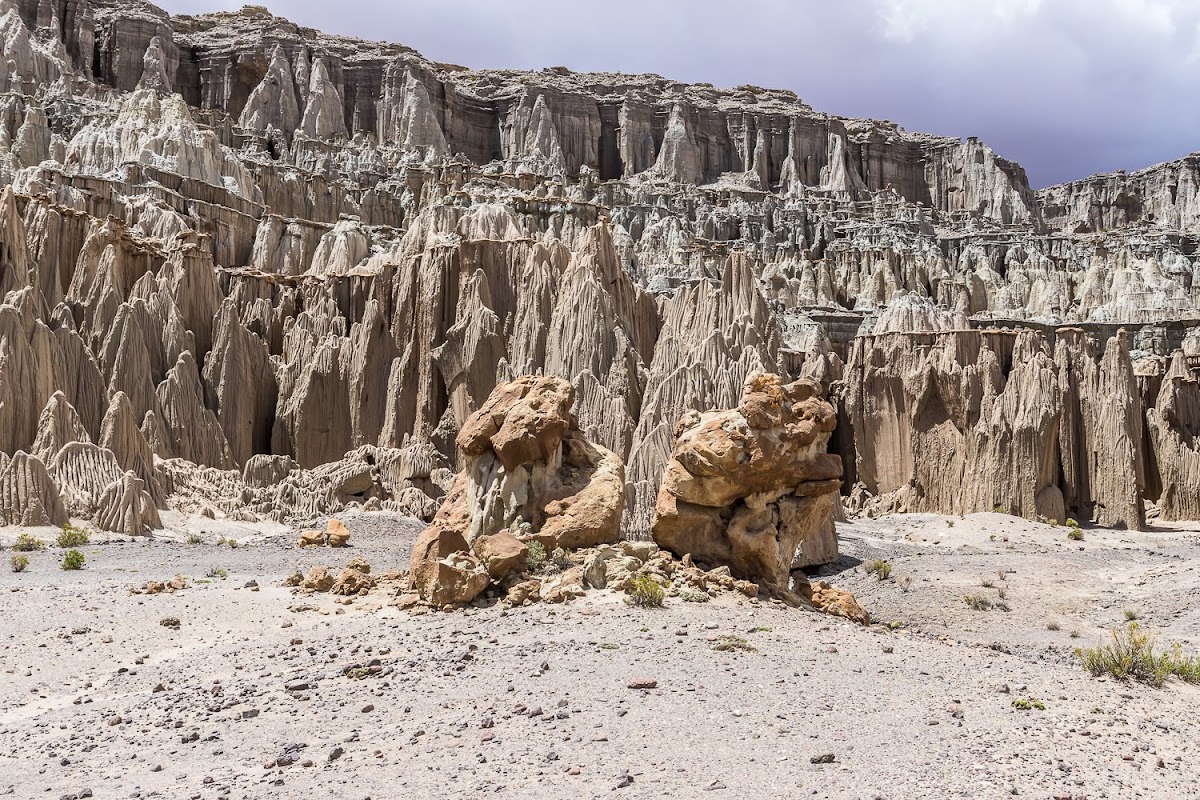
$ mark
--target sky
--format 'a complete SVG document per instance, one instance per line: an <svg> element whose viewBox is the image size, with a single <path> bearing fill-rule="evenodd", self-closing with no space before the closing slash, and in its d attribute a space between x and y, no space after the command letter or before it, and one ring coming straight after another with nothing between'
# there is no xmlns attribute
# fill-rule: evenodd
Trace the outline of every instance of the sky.
<svg viewBox="0 0 1200 800"><path fill-rule="evenodd" d="M744 84L791 89L817 110L839 115L891 120L910 130L983 139L1001 155L1023 164L1034 188L1120 169L1133 170L1200 151L1200 0L715 0L386 0L258 0L277 15L322 31L404 43L433 60L478 68L534 69L562 65L578 71L652 72L678 80L730 87ZM243 2L227 0L154 0L173 14L239 9Z"/></svg>

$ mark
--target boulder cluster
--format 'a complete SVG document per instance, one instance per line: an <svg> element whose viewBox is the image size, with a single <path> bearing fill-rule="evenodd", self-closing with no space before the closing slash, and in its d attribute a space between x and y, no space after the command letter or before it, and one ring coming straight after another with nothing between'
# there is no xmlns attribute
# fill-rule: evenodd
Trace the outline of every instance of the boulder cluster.
<svg viewBox="0 0 1200 800"><path fill-rule="evenodd" d="M489 589L517 605L533 600L556 602L580 595L589 588L625 591L638 580L648 580L675 594L733 590L754 598L762 585L774 595L791 597L791 569L837 560L832 518L841 469L839 459L824 452L835 421L832 407L819 396L820 386L808 380L785 385L777 375L755 374L748 380L738 409L689 415L679 423L674 454L663 480L652 541L622 540L620 525L625 500L622 462L614 453L585 439L571 413L573 394L570 383L555 377L527 376L499 386L464 425L456 439L465 463L437 516L416 540L411 562L411 598L439 607L469 602Z"/></svg>

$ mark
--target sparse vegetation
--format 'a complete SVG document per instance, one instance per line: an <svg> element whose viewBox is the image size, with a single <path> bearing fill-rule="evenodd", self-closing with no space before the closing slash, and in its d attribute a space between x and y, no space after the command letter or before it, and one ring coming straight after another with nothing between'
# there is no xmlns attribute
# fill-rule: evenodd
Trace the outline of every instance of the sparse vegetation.
<svg viewBox="0 0 1200 800"><path fill-rule="evenodd" d="M539 571L546 561L546 552L544 546L538 541L530 540L527 544L527 567L530 572L535 572Z"/></svg>
<svg viewBox="0 0 1200 800"><path fill-rule="evenodd" d="M740 651L754 653L758 652L756 648L743 638L731 635L723 635L711 640L712 644L711 650L721 652Z"/></svg>
<svg viewBox="0 0 1200 800"><path fill-rule="evenodd" d="M902 592L906 592L910 591L912 586L912 577L907 575L898 579L898 584Z"/></svg>
<svg viewBox="0 0 1200 800"><path fill-rule="evenodd" d="M663 588L648 575L637 575L630 580L627 592L627 602L631 605L646 608L660 608L664 606L665 600L665 594Z"/></svg>
<svg viewBox="0 0 1200 800"><path fill-rule="evenodd" d="M765 626L755 626L748 632L752 633L762 633L766 632L768 633L773 630L769 627Z"/></svg>
<svg viewBox="0 0 1200 800"><path fill-rule="evenodd" d="M27 568L29 561L27 557L23 555L15 555L10 558L10 567L12 572L17 573L23 572Z"/></svg>
<svg viewBox="0 0 1200 800"><path fill-rule="evenodd" d="M90 537L86 531L68 523L64 525L56 540L56 546L63 549L77 548L85 545L90 542Z"/></svg>
<svg viewBox="0 0 1200 800"><path fill-rule="evenodd" d="M62 569L67 571L82 570L85 564L85 557L81 552L75 549L72 549L67 551L61 564Z"/></svg>
<svg viewBox="0 0 1200 800"><path fill-rule="evenodd" d="M1051 621L1046 625L1047 630L1052 631L1058 631L1062 629L1059 623L1055 621Z"/></svg>
<svg viewBox="0 0 1200 800"><path fill-rule="evenodd" d="M1130 608L1124 609L1124 616L1126 620L1131 622L1139 619L1140 615L1137 609Z"/></svg>
<svg viewBox="0 0 1200 800"><path fill-rule="evenodd" d="M1024 711L1035 710L1044 711L1046 707L1043 701L1035 698L1022 698L1012 701L1012 705L1015 709Z"/></svg>
<svg viewBox="0 0 1200 800"><path fill-rule="evenodd" d="M963 597L965 605L973 610L980 611L986 611L992 609L992 602L986 597L979 595L970 594Z"/></svg>
<svg viewBox="0 0 1200 800"><path fill-rule="evenodd" d="M204 540L199 534L193 532L188 534L185 541L187 545L196 545L203 544Z"/></svg>
<svg viewBox="0 0 1200 800"><path fill-rule="evenodd" d="M685 602L700 603L705 603L710 601L711 597L707 592L685 589L680 592L679 598Z"/></svg>
<svg viewBox="0 0 1200 800"><path fill-rule="evenodd" d="M1067 534L1067 538L1072 541L1081 541L1085 538L1082 530L1076 527L1069 529Z"/></svg>
<svg viewBox="0 0 1200 800"><path fill-rule="evenodd" d="M167 617L160 620L159 624L164 627L174 630L178 630L180 628L181 624L179 619L175 617Z"/></svg>
<svg viewBox="0 0 1200 800"><path fill-rule="evenodd" d="M876 559L868 564L866 567L867 574L873 574L877 576L878 580L883 581L887 579L891 574L892 566L887 560L881 559Z"/></svg>
<svg viewBox="0 0 1200 800"><path fill-rule="evenodd" d="M1075 529L1080 527L1078 521L1073 518L1068 518L1065 523L1067 527Z"/></svg>
<svg viewBox="0 0 1200 800"><path fill-rule="evenodd" d="M1053 527L1057 527L1058 525L1058 520L1053 518L1047 520L1047 524Z"/></svg>
<svg viewBox="0 0 1200 800"><path fill-rule="evenodd" d="M17 540L12 547L13 551L22 552L31 552L44 550L46 546L42 540L26 533L18 534Z"/></svg>
<svg viewBox="0 0 1200 800"><path fill-rule="evenodd" d="M1076 648L1075 653L1085 670L1095 676L1109 675L1120 681L1134 680L1156 687L1162 687L1170 676L1174 676L1189 683L1200 683L1200 658L1183 654L1178 643L1166 652L1156 652L1152 635L1143 631L1136 622L1130 622L1127 626L1112 631L1110 643L1102 643L1094 648Z"/></svg>
<svg viewBox="0 0 1200 800"><path fill-rule="evenodd" d="M981 580L981 587L986 588L993 588L995 585L994 581L986 577Z"/></svg>
<svg viewBox="0 0 1200 800"><path fill-rule="evenodd" d="M213 579L222 579L226 578L228 574L226 570L214 567L208 570L205 577Z"/></svg>
<svg viewBox="0 0 1200 800"><path fill-rule="evenodd" d="M230 549L236 549L239 545L238 541L234 539L229 539L225 542Z"/></svg>
<svg viewBox="0 0 1200 800"><path fill-rule="evenodd" d="M1005 600L1007 596L1005 587L1001 586L996 589L997 593L997 597L1001 600Z"/></svg>

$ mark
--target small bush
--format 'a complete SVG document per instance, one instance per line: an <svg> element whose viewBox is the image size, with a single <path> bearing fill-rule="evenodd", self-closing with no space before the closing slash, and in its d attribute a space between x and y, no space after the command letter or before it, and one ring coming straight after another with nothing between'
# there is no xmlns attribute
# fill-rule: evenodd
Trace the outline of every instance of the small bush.
<svg viewBox="0 0 1200 800"><path fill-rule="evenodd" d="M1053 518L1046 521L1049 526L1056 527L1058 526L1058 520Z"/></svg>
<svg viewBox="0 0 1200 800"><path fill-rule="evenodd" d="M971 594L973 595L967 595L963 598L966 605L973 610L980 611L985 611L992 608L992 604L990 600L984 596Z"/></svg>
<svg viewBox="0 0 1200 800"><path fill-rule="evenodd" d="M62 529L56 540L57 547L64 549L77 548L85 545L90 542L90 538L87 532L68 523Z"/></svg>
<svg viewBox="0 0 1200 800"><path fill-rule="evenodd" d="M1007 596L1006 589L1001 586L996 589L997 593L997 597L1001 600L1005 600Z"/></svg>
<svg viewBox="0 0 1200 800"><path fill-rule="evenodd" d="M16 541L12 548L14 551L23 552L31 552L44 550L46 546L43 541L32 536L29 534L23 533L18 536Z"/></svg>
<svg viewBox="0 0 1200 800"><path fill-rule="evenodd" d="M67 571L82 570L85 564L85 557L80 551L73 549L67 551L61 564L62 569Z"/></svg>
<svg viewBox="0 0 1200 800"><path fill-rule="evenodd" d="M10 558L10 565L12 572L17 573L23 572L27 568L29 561L27 557L23 555L15 555Z"/></svg>
<svg viewBox="0 0 1200 800"><path fill-rule="evenodd" d="M987 577L981 579L980 585L984 588L993 588L995 585L994 581Z"/></svg>
<svg viewBox="0 0 1200 800"><path fill-rule="evenodd" d="M189 533L185 540L186 544L192 545L196 545L203 544L204 540L199 534L192 532L194 533Z"/></svg>
<svg viewBox="0 0 1200 800"><path fill-rule="evenodd" d="M1082 530L1076 527L1069 530L1067 534L1067 538L1072 541L1081 541L1085 538Z"/></svg>
<svg viewBox="0 0 1200 800"><path fill-rule="evenodd" d="M1068 518L1065 523L1067 527L1072 528L1079 528L1080 526L1078 522L1073 518Z"/></svg>
<svg viewBox="0 0 1200 800"><path fill-rule="evenodd" d="M710 602L711 598L707 592L685 589L680 592L680 599L685 602L700 603Z"/></svg>
<svg viewBox="0 0 1200 800"><path fill-rule="evenodd" d="M1138 620L1140 615L1136 609L1128 608L1124 610L1125 619L1132 622Z"/></svg>
<svg viewBox="0 0 1200 800"><path fill-rule="evenodd" d="M658 608L663 607L665 600L665 594L663 588L654 581L647 575L637 575L630 580L629 588L626 590L628 595L627 602L632 605L645 608Z"/></svg>
<svg viewBox="0 0 1200 800"><path fill-rule="evenodd" d="M1047 630L1052 631L1058 631L1062 629L1059 623L1054 621L1050 621L1046 626Z"/></svg>
<svg viewBox="0 0 1200 800"><path fill-rule="evenodd" d="M758 652L756 648L743 638L730 635L723 635L711 640L713 643L711 649L719 652L740 651L754 653Z"/></svg>
<svg viewBox="0 0 1200 800"><path fill-rule="evenodd" d="M539 571L546 561L546 552L544 546L538 541L532 540L527 543L527 566L529 571L534 572Z"/></svg>
<svg viewBox="0 0 1200 800"><path fill-rule="evenodd" d="M1028 698L1026 699L1018 699L1013 701L1012 705L1015 709L1027 711L1036 709L1045 711L1046 707L1043 701L1035 698Z"/></svg>
<svg viewBox="0 0 1200 800"><path fill-rule="evenodd" d="M912 576L905 575L898 580L898 584L902 592L906 592L910 591L912 586Z"/></svg>
<svg viewBox="0 0 1200 800"><path fill-rule="evenodd" d="M1192 656L1185 656L1177 643L1168 652L1160 653L1155 652L1153 636L1142 631L1136 622L1131 622L1125 627L1111 632L1112 641L1106 645L1102 643L1095 648L1076 648L1075 653L1085 670L1095 676L1110 675L1120 681L1133 680L1157 687L1163 686L1169 676L1173 675L1189 683L1200 683L1200 660Z"/></svg>
<svg viewBox="0 0 1200 800"><path fill-rule="evenodd" d="M206 577L215 579L218 578L223 579L227 577L227 571L221 568L212 568L206 573Z"/></svg>
<svg viewBox="0 0 1200 800"><path fill-rule="evenodd" d="M160 620L159 624L170 629L177 630L182 626L179 619L175 617L168 617Z"/></svg>
<svg viewBox="0 0 1200 800"><path fill-rule="evenodd" d="M234 539L227 539L226 543L230 549L236 549L240 544Z"/></svg>
<svg viewBox="0 0 1200 800"><path fill-rule="evenodd" d="M890 562L882 559L877 559L867 564L866 571L869 574L875 574L880 581L886 580L890 576L892 568Z"/></svg>

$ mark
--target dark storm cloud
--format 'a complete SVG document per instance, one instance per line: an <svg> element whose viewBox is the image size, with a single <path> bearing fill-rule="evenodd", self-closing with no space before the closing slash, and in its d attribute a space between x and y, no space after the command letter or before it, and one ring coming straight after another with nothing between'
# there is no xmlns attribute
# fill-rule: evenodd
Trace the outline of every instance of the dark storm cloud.
<svg viewBox="0 0 1200 800"><path fill-rule="evenodd" d="M1200 2L1196 0L715 0L610 0L605 4L549 0L265 0L274 13L327 32L403 42L433 59L476 67L538 68L560 64L578 70L653 72L682 80L728 86L747 84L792 89L815 108L837 114L890 119L911 130L983 138L1001 154L1025 165L1035 186L1083 177L1097 172L1138 168L1200 150ZM168 11L188 13L237 8L241 3L216 0L158 0Z"/></svg>

